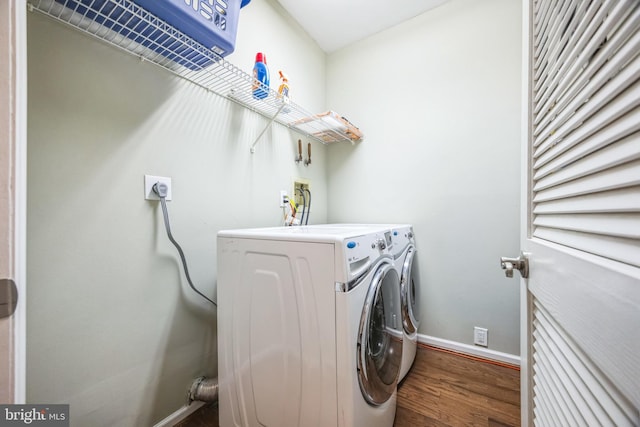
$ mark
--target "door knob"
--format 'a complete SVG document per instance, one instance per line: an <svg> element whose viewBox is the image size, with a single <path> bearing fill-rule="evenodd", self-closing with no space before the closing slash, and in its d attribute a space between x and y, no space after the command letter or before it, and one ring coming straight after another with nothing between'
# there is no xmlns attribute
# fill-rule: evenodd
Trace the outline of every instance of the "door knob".
<svg viewBox="0 0 640 427"><path fill-rule="evenodd" d="M506 277L512 278L514 269L518 270L523 278L528 278L529 274L529 266L528 257L522 252L518 258L501 257L500 262L501 267L505 272Z"/></svg>
<svg viewBox="0 0 640 427"><path fill-rule="evenodd" d="M14 281L10 279L6 279L2 278L4 279L0 279L0 318L8 317L12 315L15 311L17 304L18 298L18 294L16 285Z"/></svg>

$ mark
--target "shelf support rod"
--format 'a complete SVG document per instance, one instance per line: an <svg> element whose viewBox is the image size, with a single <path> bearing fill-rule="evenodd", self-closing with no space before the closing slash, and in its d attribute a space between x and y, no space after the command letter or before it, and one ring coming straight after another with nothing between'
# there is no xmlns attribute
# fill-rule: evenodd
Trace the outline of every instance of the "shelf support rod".
<svg viewBox="0 0 640 427"><path fill-rule="evenodd" d="M277 117L288 102L288 98L284 98L285 101L282 104L266 126L258 136L252 145L250 149L251 154L255 153L255 147L256 145L260 140L264 134L271 126Z"/></svg>

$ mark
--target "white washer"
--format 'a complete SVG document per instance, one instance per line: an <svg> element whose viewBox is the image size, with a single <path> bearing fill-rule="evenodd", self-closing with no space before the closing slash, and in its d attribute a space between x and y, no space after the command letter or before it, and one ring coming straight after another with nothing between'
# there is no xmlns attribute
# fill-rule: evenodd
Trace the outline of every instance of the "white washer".
<svg viewBox="0 0 640 427"><path fill-rule="evenodd" d="M388 247L392 235L387 228L372 226L344 227L309 226L223 231L218 234L218 358L220 426L265 427L392 427L396 408L396 393L403 350L400 293L400 280Z"/></svg>
<svg viewBox="0 0 640 427"><path fill-rule="evenodd" d="M417 348L417 338L419 322L419 276L416 262L414 262L417 251L412 225L391 225L392 239L391 251L393 255L396 268L401 280L401 289L403 336L403 354L399 380L402 381L410 369L415 359Z"/></svg>
<svg viewBox="0 0 640 427"><path fill-rule="evenodd" d="M355 229L371 227L378 227L391 231L391 239L386 245L393 256L396 269L401 281L401 305L403 329L403 349L399 380L403 380L412 366L417 352L417 338L419 322L419 299L420 285L418 263L414 262L417 251L415 241L415 237L412 225L408 224L324 224L315 227L326 227Z"/></svg>

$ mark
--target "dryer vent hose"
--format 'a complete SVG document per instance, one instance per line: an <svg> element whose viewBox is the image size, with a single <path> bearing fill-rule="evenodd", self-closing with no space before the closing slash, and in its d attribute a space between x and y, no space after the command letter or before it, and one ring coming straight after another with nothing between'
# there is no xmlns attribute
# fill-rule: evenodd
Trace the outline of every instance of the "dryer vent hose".
<svg viewBox="0 0 640 427"><path fill-rule="evenodd" d="M207 378L203 376L195 379L192 384L189 391L189 403L195 401L199 401L208 403L212 403L218 400L218 378Z"/></svg>

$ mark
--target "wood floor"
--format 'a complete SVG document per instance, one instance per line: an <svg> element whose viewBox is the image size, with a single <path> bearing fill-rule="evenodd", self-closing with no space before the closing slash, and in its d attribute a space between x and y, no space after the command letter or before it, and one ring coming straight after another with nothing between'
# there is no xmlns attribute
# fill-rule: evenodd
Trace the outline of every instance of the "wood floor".
<svg viewBox="0 0 640 427"><path fill-rule="evenodd" d="M413 367L398 389L398 399L396 417L393 427L434 427L457 426L515 427L520 425L520 413L519 370L509 367L501 366L452 353L427 347L419 347ZM207 405L202 408L180 423L175 427L218 427L218 417L216 405Z"/></svg>
<svg viewBox="0 0 640 427"><path fill-rule="evenodd" d="M461 426L520 426L520 371L513 368L495 365L439 350L428 348L419 348L413 367L398 389L398 403L394 427Z"/></svg>

